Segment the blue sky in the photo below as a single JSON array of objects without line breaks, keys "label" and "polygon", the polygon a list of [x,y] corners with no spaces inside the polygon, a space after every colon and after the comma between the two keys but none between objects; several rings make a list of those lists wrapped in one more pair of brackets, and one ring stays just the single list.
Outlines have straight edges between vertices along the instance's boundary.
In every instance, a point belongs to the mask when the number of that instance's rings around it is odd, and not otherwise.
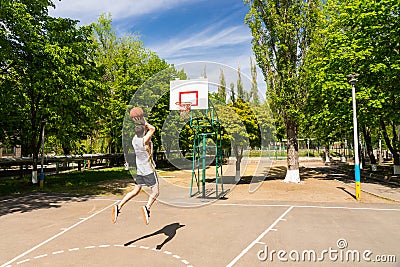
[{"label": "blue sky", "polygon": [[[114,29],[118,35],[130,33],[139,34],[146,48],[150,49],[171,64],[180,64],[195,61],[210,61],[228,65],[235,68],[239,66],[243,73],[250,76],[250,59],[253,55],[251,47],[251,34],[249,28],[244,22],[244,17],[248,10],[248,6],[241,0],[117,0],[113,1],[99,0],[55,0],[56,9],[49,12],[53,16],[67,17],[79,20],[83,26],[95,21],[101,13],[111,13]],[[261,73],[258,73],[258,84],[260,88],[265,87]]]}]

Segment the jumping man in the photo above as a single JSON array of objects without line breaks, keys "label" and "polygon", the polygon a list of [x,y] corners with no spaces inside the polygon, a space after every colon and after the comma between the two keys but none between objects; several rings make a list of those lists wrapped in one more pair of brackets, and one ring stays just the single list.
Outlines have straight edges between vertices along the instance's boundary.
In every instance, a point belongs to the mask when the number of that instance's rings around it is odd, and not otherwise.
[{"label": "jumping man", "polygon": [[113,206],[112,213],[112,222],[115,223],[119,214],[126,203],[138,194],[143,186],[148,186],[153,191],[149,196],[147,204],[141,208],[145,224],[149,224],[150,212],[151,207],[159,194],[159,187],[157,174],[155,168],[155,164],[152,157],[153,144],[151,140],[156,128],[145,121],[144,117],[132,117],[133,120],[142,123],[135,127],[135,135],[132,140],[132,145],[134,149],[136,156],[137,176],[135,182],[135,186],[132,191],[126,194],[118,204]]}]

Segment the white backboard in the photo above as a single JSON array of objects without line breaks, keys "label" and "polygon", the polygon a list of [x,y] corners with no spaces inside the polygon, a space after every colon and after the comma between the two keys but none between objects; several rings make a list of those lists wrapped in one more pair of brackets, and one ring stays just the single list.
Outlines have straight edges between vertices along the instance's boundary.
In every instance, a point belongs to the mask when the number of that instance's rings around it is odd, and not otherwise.
[{"label": "white backboard", "polygon": [[170,110],[180,110],[178,103],[184,102],[188,102],[192,103],[191,108],[192,110],[208,109],[208,91],[209,93],[208,84],[208,79],[200,78],[199,79],[183,80],[176,80],[170,81]]}]

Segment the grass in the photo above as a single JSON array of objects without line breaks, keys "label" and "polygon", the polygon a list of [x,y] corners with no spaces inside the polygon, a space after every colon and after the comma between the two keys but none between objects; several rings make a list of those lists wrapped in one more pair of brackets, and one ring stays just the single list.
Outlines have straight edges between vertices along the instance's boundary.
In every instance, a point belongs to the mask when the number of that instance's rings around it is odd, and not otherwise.
[{"label": "grass", "polygon": [[123,194],[124,188],[134,181],[133,180],[129,172],[122,167],[111,168],[94,170],[88,170],[45,176],[44,184],[42,188],[37,184],[32,184],[31,179],[27,177],[20,179],[6,179],[0,180],[0,196],[4,196],[16,194],[39,192],[66,193],[73,194],[98,195],[117,194]]}]

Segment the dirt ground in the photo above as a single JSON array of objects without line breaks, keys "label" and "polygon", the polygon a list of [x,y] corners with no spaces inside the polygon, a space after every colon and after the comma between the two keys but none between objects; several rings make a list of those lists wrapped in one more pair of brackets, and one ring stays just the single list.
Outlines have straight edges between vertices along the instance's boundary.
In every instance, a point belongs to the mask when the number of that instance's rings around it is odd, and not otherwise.
[{"label": "dirt ground", "polygon": [[[344,177],[343,181],[336,178],[329,177],[329,174],[320,171],[328,168],[332,168],[319,161],[307,162],[301,162],[300,172],[301,184],[289,183],[283,182],[286,171],[285,161],[275,161],[272,166],[270,174],[255,193],[251,194],[251,198],[255,200],[286,201],[315,202],[332,202],[336,203],[347,202],[358,202],[355,198],[355,190],[348,181],[353,178],[348,177]],[[366,203],[394,203],[392,201],[363,192],[362,192],[360,201]],[[250,194],[246,192],[246,187],[239,184],[234,190],[235,192],[234,197],[243,200]]]},{"label": "dirt ground", "polygon": [[[241,181],[225,196],[232,200],[252,200],[261,201],[288,202],[292,201],[301,202],[321,202],[344,203],[358,202],[367,203],[394,203],[393,201],[364,192],[361,193],[361,200],[357,201],[355,198],[354,179],[350,173],[346,173],[342,171],[336,166],[327,166],[320,160],[308,160],[300,161],[300,170],[301,184],[283,182],[286,172],[286,161],[282,160],[272,161],[270,166],[260,171],[260,164],[256,162],[247,162],[242,171]],[[159,171],[160,179],[164,179],[170,183],[181,186],[189,187],[191,176],[191,170],[177,170],[173,171]],[[233,176],[233,165],[223,166],[223,174],[225,179]],[[257,189],[254,190],[255,185],[250,186],[253,175],[262,175],[264,180],[256,185]],[[215,177],[215,168],[211,166],[207,170],[206,177]]]}]

